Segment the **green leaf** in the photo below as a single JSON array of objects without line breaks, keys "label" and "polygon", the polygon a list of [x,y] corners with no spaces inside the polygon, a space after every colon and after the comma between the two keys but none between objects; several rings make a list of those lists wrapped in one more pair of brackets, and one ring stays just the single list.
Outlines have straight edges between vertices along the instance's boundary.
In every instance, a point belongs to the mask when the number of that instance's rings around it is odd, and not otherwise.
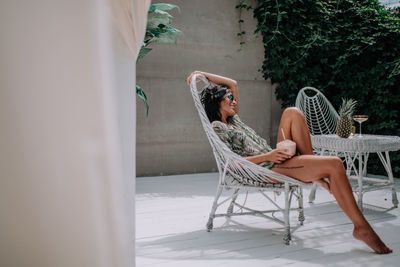
[{"label": "green leaf", "polygon": [[253,4],[249,1],[244,1],[243,0],[242,5],[248,6],[251,6]]},{"label": "green leaf", "polygon": [[151,13],[155,11],[156,9],[160,10],[165,11],[171,10],[177,8],[180,13],[180,9],[179,6],[171,4],[161,3],[157,3],[159,4],[151,4],[149,9],[149,13]]},{"label": "green leaf", "polygon": [[171,21],[168,17],[157,15],[156,15],[149,18],[148,17],[147,25],[147,29],[152,29],[157,28],[160,24],[165,25],[167,25],[171,23]]},{"label": "green leaf", "polygon": [[171,18],[172,18],[174,17],[167,12],[157,9],[153,11],[155,12],[154,13],[159,15],[164,16]]},{"label": "green leaf", "polygon": [[182,35],[182,32],[177,29],[172,27],[172,26],[167,25],[165,28],[165,32],[162,33],[158,35],[156,39],[153,40],[153,41],[161,43],[176,43],[177,39],[176,37],[179,35]]},{"label": "green leaf", "polygon": [[173,34],[167,32],[163,34],[162,34],[158,37],[157,42],[162,43],[171,43],[175,44],[177,41],[176,36]]},{"label": "green leaf", "polygon": [[167,32],[168,32],[172,34],[179,35],[183,35],[183,33],[179,30],[169,25],[166,25],[166,28]]},{"label": "green leaf", "polygon": [[136,93],[143,101],[145,105],[146,109],[146,117],[148,117],[149,106],[147,101],[147,97],[146,95],[140,86],[136,85]]},{"label": "green leaf", "polygon": [[136,63],[140,62],[142,58],[152,50],[152,48],[147,48],[142,46],[140,50],[137,58]]},{"label": "green leaf", "polygon": [[159,25],[161,26],[156,28],[150,29],[148,29],[147,33],[146,31],[146,35],[145,42],[147,46],[150,42],[150,40],[155,41],[151,39],[155,38],[153,37],[158,37],[163,33],[167,32],[165,25]]}]

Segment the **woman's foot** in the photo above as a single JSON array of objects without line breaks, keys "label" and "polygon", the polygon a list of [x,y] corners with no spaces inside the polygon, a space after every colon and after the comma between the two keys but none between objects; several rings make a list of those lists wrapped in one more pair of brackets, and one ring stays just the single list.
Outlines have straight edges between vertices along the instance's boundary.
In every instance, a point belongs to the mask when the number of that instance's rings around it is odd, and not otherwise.
[{"label": "woman's foot", "polygon": [[354,228],[353,232],[353,236],[357,239],[364,242],[370,247],[378,254],[385,254],[392,253],[392,249],[388,248],[382,241],[372,228],[369,226],[365,226],[367,227],[362,227]]}]

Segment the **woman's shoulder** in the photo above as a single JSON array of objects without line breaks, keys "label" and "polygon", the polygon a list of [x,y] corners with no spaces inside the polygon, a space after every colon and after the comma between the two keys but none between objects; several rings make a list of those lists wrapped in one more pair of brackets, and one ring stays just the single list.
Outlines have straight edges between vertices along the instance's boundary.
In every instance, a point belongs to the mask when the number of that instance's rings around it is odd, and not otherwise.
[{"label": "woman's shoulder", "polygon": [[223,141],[228,137],[230,130],[228,126],[224,123],[220,121],[216,120],[211,123],[214,131]]},{"label": "woman's shoulder", "polygon": [[229,129],[228,125],[227,125],[224,123],[220,121],[216,120],[211,123],[214,130],[222,130],[227,131]]},{"label": "woman's shoulder", "polygon": [[241,120],[239,116],[239,115],[236,114],[234,115],[231,117],[230,116],[230,120],[229,122],[234,125],[236,126],[240,126],[244,124]]},{"label": "woman's shoulder", "polygon": [[240,122],[241,122],[241,120],[238,114],[236,114],[232,116],[231,119],[232,121],[237,122],[235,121]]}]

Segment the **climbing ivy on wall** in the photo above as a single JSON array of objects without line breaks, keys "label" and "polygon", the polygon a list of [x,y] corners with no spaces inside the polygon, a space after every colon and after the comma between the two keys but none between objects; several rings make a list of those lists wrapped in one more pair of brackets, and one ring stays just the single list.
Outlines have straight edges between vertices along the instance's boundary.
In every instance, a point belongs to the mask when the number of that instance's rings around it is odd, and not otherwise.
[{"label": "climbing ivy on wall", "polygon": [[[265,49],[264,60],[261,70],[265,79],[271,79],[273,83],[279,84],[275,92],[283,107],[294,105],[298,90],[305,86],[315,87],[322,91],[332,103],[337,110],[343,98],[352,98],[358,100],[357,114],[369,114],[369,120],[363,124],[363,132],[373,134],[400,135],[400,22],[399,9],[389,10],[380,4],[378,0],[333,0],[329,1],[307,0],[258,0],[258,7],[251,7],[258,22],[255,33],[263,35],[263,44]],[[396,177],[400,177],[400,152],[391,153],[393,169]],[[236,7],[241,10],[248,10],[252,3],[248,1],[240,1]],[[371,172],[382,172],[378,164],[370,164]],[[369,162],[379,162],[374,159]]]}]

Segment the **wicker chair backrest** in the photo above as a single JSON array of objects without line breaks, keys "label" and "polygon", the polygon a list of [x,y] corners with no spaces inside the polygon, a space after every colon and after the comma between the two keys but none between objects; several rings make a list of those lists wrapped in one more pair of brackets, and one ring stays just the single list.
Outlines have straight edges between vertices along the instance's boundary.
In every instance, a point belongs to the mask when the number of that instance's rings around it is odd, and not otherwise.
[{"label": "wicker chair backrest", "polygon": [[[305,117],[310,131],[311,135],[332,134],[336,133],[336,125],[339,117],[336,111],[332,105],[329,101],[320,91],[315,88],[311,87],[303,87],[299,92],[296,99],[296,107],[303,111]],[[311,92],[312,96],[308,96]]]},{"label": "wicker chair backrest", "polygon": [[225,183],[225,176],[227,175],[235,179],[239,183],[247,185],[259,186],[266,183],[276,183],[274,180],[282,182],[289,182],[292,184],[303,185],[305,184],[297,180],[272,171],[255,164],[247,160],[230,150],[221,140],[215,132],[207,116],[204,108],[201,102],[197,86],[196,79],[200,78],[204,82],[208,85],[213,84],[200,74],[196,74],[192,76],[190,88],[196,109],[197,109],[203,127],[212,148],[217,164],[218,169],[221,175],[221,183]]}]

